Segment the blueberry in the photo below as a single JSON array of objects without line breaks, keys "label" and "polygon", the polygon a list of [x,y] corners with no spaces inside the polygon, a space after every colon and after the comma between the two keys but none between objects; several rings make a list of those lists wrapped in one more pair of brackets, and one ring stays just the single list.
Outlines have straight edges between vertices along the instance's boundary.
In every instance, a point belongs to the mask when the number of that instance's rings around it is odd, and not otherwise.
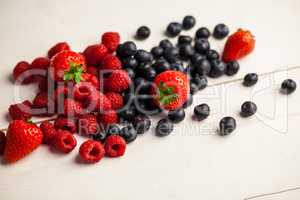
[{"label": "blueberry", "polygon": [[127,71],[128,74],[131,79],[134,79],[135,78],[135,74],[134,70],[130,68],[126,68],[125,71]]},{"label": "blueberry", "polygon": [[222,118],[219,124],[219,129],[220,127],[219,134],[222,136],[228,135],[233,132],[236,128],[236,120],[234,118],[230,117],[225,117],[223,118]]},{"label": "blueberry", "polygon": [[117,55],[118,55],[123,58],[123,57],[127,57],[134,56],[136,54],[137,50],[137,48],[134,42],[130,41],[126,41],[128,42],[124,42],[124,43],[119,45],[117,49]]},{"label": "blueberry", "polygon": [[170,64],[164,59],[159,59],[151,66],[156,70],[157,74],[161,73],[170,69]]},{"label": "blueberry", "polygon": [[136,109],[140,114],[147,115],[156,115],[161,113],[163,111],[153,102],[153,98],[150,96],[140,96],[136,99],[135,103]]},{"label": "blueberry", "polygon": [[183,108],[186,108],[192,105],[193,101],[193,96],[191,95],[190,94],[187,100],[183,105]]},{"label": "blueberry", "polygon": [[168,62],[173,63],[178,59],[179,59],[178,57],[179,53],[179,49],[176,47],[171,47],[173,48],[169,48],[165,50],[163,56]]},{"label": "blueberry", "polygon": [[162,56],[164,51],[165,50],[161,47],[158,46],[154,47],[151,49],[151,52],[154,58],[158,58]]},{"label": "blueberry", "polygon": [[213,36],[217,39],[222,39],[226,37],[229,33],[229,29],[226,25],[221,23],[221,24],[216,25],[213,32]]},{"label": "blueberry", "polygon": [[137,91],[139,95],[140,94],[147,93],[151,85],[148,81],[141,77],[139,77],[135,79],[134,82],[135,90],[137,94]]},{"label": "blueberry", "polygon": [[169,48],[173,47],[173,44],[167,39],[162,40],[160,41],[159,46],[165,50]]},{"label": "blueberry", "polygon": [[156,127],[156,135],[159,136],[166,136],[170,134],[173,130],[174,126],[172,122],[169,119],[165,118],[166,119],[161,119],[158,123]]},{"label": "blueberry", "polygon": [[136,111],[134,107],[132,106],[131,106],[128,108],[123,110],[119,113],[118,113],[120,118],[121,118],[122,121],[130,122],[133,121],[134,117],[135,117]]},{"label": "blueberry", "polygon": [[128,68],[135,69],[138,65],[138,61],[133,57],[128,57],[124,59],[123,58],[122,63],[124,68]]},{"label": "blueberry", "polygon": [[206,54],[208,52],[210,48],[210,44],[207,39],[197,39],[195,42],[195,49],[198,53],[202,54]]},{"label": "blueberry", "polygon": [[202,38],[206,39],[210,37],[211,34],[209,30],[205,27],[203,27],[199,28],[196,32],[196,38],[200,38],[198,39]]},{"label": "blueberry", "polygon": [[201,105],[197,105],[194,109],[194,117],[198,120],[200,121],[205,119],[209,116],[210,112],[210,109],[208,105],[206,104],[199,104]]},{"label": "blueberry", "polygon": [[168,119],[174,123],[178,123],[182,121],[182,119],[183,121],[185,117],[185,113],[184,109],[177,109],[179,110],[170,111],[168,114]]},{"label": "blueberry", "polygon": [[168,36],[173,37],[177,36],[181,31],[182,29],[182,25],[180,23],[176,22],[174,22],[170,23],[167,27],[166,32]]},{"label": "blueberry", "polygon": [[134,118],[133,123],[133,125],[135,129],[137,132],[137,134],[142,134],[146,132],[150,129],[151,123],[151,121],[149,117],[145,115],[138,115]]},{"label": "blueberry", "polygon": [[129,105],[132,104],[135,97],[134,93],[130,92],[125,92],[121,95],[123,96],[123,100],[125,105]]},{"label": "blueberry", "polygon": [[105,131],[99,133],[98,134],[92,135],[92,139],[96,141],[98,141],[102,143],[105,141],[107,135]]},{"label": "blueberry", "polygon": [[281,92],[284,94],[289,94],[293,93],[296,89],[297,86],[295,81],[291,79],[287,79],[283,81],[281,85]]},{"label": "blueberry", "polygon": [[257,108],[256,104],[250,101],[247,101],[243,103],[241,107],[241,113],[240,113],[242,117],[249,117],[255,114],[257,110]]},{"label": "blueberry", "polygon": [[120,136],[123,137],[127,144],[133,142],[137,137],[137,133],[133,126],[132,125],[128,125],[124,127],[123,127],[120,132]]},{"label": "blueberry", "polygon": [[147,80],[149,81],[153,81],[154,80],[156,76],[156,71],[151,67],[147,67],[149,68],[146,68],[144,73],[145,73],[143,77]]},{"label": "blueberry", "polygon": [[191,58],[191,63],[194,64],[198,62],[199,60],[206,59],[206,56],[202,54],[196,53],[192,55]]},{"label": "blueberry", "polygon": [[178,38],[178,45],[189,44],[191,44],[193,39],[191,39],[193,38],[187,35],[180,35]]},{"label": "blueberry", "polygon": [[205,59],[203,59],[198,61],[194,64],[195,72],[196,72],[200,75],[207,75],[211,70],[211,65],[209,61]]},{"label": "blueberry", "polygon": [[110,124],[106,129],[107,129],[106,132],[107,136],[114,135],[118,135],[120,133],[120,129],[118,125],[114,124]]},{"label": "blueberry", "polygon": [[149,37],[151,32],[149,28],[146,26],[141,26],[141,28],[140,26],[136,32],[136,38],[139,39],[145,39]]},{"label": "blueberry", "polygon": [[184,44],[186,45],[181,45],[179,48],[179,53],[180,57],[184,60],[189,60],[191,57],[195,52],[195,51],[192,45],[190,44]]},{"label": "blueberry", "polygon": [[226,75],[230,76],[234,75],[238,72],[240,67],[238,62],[236,61],[232,61],[227,63],[227,68],[225,74],[226,72]]},{"label": "blueberry", "polygon": [[170,69],[172,70],[184,72],[185,69],[184,69],[183,65],[177,63],[173,63],[170,65]]},{"label": "blueberry", "polygon": [[195,26],[196,22],[196,20],[193,16],[189,15],[188,15],[184,17],[183,20],[182,25],[183,29],[188,30]]},{"label": "blueberry", "polygon": [[206,54],[208,60],[215,60],[220,58],[219,53],[215,50],[211,49],[207,52],[207,56]]},{"label": "blueberry", "polygon": [[198,90],[199,90],[197,85],[195,83],[191,82],[190,83],[190,94],[194,95]]},{"label": "blueberry", "polygon": [[255,85],[257,83],[258,79],[258,75],[255,73],[248,73],[250,74],[246,74],[244,78],[243,85],[248,87],[251,86]]},{"label": "blueberry", "polygon": [[221,76],[225,73],[226,69],[226,64],[223,62],[219,60],[213,60],[209,63],[211,63],[211,69],[208,75],[213,78],[217,78]]},{"label": "blueberry", "polygon": [[207,87],[208,82],[206,77],[203,75],[198,75],[192,78],[192,82],[195,83],[196,87],[197,85],[198,90],[201,90]]},{"label": "blueberry", "polygon": [[138,50],[135,56],[135,58],[139,61],[137,62],[144,63],[151,63],[153,61],[153,57],[152,54],[144,50]]}]

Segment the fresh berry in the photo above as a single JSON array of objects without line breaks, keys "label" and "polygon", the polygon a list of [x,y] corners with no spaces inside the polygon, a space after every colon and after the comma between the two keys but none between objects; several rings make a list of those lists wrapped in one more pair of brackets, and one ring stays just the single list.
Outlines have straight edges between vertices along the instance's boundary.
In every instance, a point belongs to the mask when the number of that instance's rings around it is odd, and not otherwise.
[{"label": "fresh berry", "polygon": [[64,100],[64,109],[63,114],[66,116],[78,116],[82,114],[83,114],[83,107],[81,103],[73,99],[69,98],[68,98]]},{"label": "fresh berry", "polygon": [[99,142],[104,143],[105,140],[107,135],[106,131],[103,131],[97,134],[93,135],[92,134],[92,139]]},{"label": "fresh berry", "polygon": [[186,45],[181,45],[179,48],[179,53],[180,57],[184,60],[189,60],[195,52],[194,47],[190,44],[184,44]]},{"label": "fresh berry", "polygon": [[175,47],[170,47],[172,48],[169,48],[165,50],[164,51],[163,57],[169,62],[172,63],[177,59],[178,59],[179,53],[179,48]]},{"label": "fresh berry", "polygon": [[170,69],[173,70],[183,72],[185,71],[185,69],[183,65],[178,63],[173,63],[171,64],[170,65]]},{"label": "fresh berry", "polygon": [[180,45],[191,44],[193,40],[192,37],[191,37],[187,35],[180,35],[178,38],[178,45]]},{"label": "fresh berry", "polygon": [[183,121],[185,117],[185,113],[184,109],[177,109],[179,110],[170,111],[168,114],[168,119],[174,123],[178,123],[182,121],[182,119]]},{"label": "fresh berry", "polygon": [[176,22],[174,22],[170,23],[167,27],[166,32],[168,36],[173,37],[177,36],[182,30],[182,26],[181,24]]},{"label": "fresh berry", "polygon": [[151,52],[154,58],[158,58],[162,56],[164,51],[165,50],[161,47],[158,46],[154,47],[151,49]]},{"label": "fresh berry", "polygon": [[126,41],[128,42],[124,42],[124,43],[119,45],[117,49],[117,55],[123,58],[133,56],[136,54],[137,50],[137,48],[134,42],[130,41]]},{"label": "fresh berry", "polygon": [[296,89],[297,85],[295,81],[291,79],[287,79],[283,81],[281,85],[281,92],[284,94],[289,94],[293,93]]},{"label": "fresh berry", "polygon": [[22,62],[17,63],[15,67],[14,66],[13,75],[14,81],[18,83],[25,84],[31,83],[33,81],[33,77],[31,75],[30,69],[30,65],[29,63],[25,61],[20,61]]},{"label": "fresh berry", "polygon": [[133,122],[133,126],[137,133],[138,134],[142,134],[146,132],[150,129],[151,123],[151,121],[149,117],[144,115],[138,115],[134,118]]},{"label": "fresh berry", "polygon": [[196,38],[200,38],[198,39],[202,38],[206,39],[210,37],[211,34],[209,30],[207,29],[209,28],[204,27],[200,27],[196,32]]},{"label": "fresh berry", "polygon": [[107,137],[105,141],[105,152],[107,156],[112,157],[119,157],[124,155],[126,148],[126,141],[120,136],[116,135],[112,135],[108,137]]},{"label": "fresh berry", "polygon": [[124,103],[123,98],[119,93],[111,92],[109,92],[105,94],[107,98],[108,98],[111,103],[111,108],[115,110],[117,110],[123,107]]},{"label": "fresh berry", "polygon": [[119,135],[120,133],[120,129],[118,125],[116,124],[111,124],[107,126],[106,129],[106,135],[107,137],[111,135]]},{"label": "fresh berry", "polygon": [[96,45],[91,45],[86,48],[83,53],[86,59],[87,64],[90,66],[96,66],[100,65],[105,56],[109,53],[108,52],[107,47],[102,44],[94,44]]},{"label": "fresh berry", "polygon": [[131,80],[127,72],[123,70],[114,70],[109,77],[105,82],[105,90],[112,92],[115,92],[119,93],[127,89],[128,89],[131,84]]},{"label": "fresh berry", "polygon": [[226,62],[237,60],[251,53],[254,49],[255,45],[255,41],[254,37],[251,33],[250,31],[245,31],[241,29],[238,30],[238,31],[233,34],[228,38],[224,48],[223,55],[222,59]]},{"label": "fresh berry", "polygon": [[[35,59],[34,59],[32,63],[31,64],[30,68],[33,69],[47,70],[50,65],[50,61],[49,58],[45,57],[39,57]],[[39,71],[38,73],[40,73]],[[41,75],[43,75],[42,73]]]},{"label": "fresh berry", "polygon": [[68,131],[64,130],[58,130],[56,135],[55,136],[53,140],[53,144],[56,149],[57,150],[63,153],[68,153],[72,151],[76,146],[77,145],[77,141],[73,134]]},{"label": "fresh berry", "polygon": [[120,132],[120,136],[123,137],[127,144],[133,142],[137,137],[137,132],[132,125],[128,125],[124,127],[123,127]]},{"label": "fresh berry", "polygon": [[87,68],[86,67],[85,58],[81,54],[71,51],[62,51],[54,56],[51,60],[50,67],[50,73],[52,77],[55,81],[76,81],[74,82],[78,83],[81,81],[82,77],[81,77],[83,72],[85,72]]},{"label": "fresh berry", "polygon": [[142,76],[143,77],[148,81],[151,81],[152,82],[155,78],[157,74],[155,69],[151,67],[147,67],[147,69],[146,67]]},{"label": "fresh berry", "polygon": [[210,112],[210,109],[208,105],[204,103],[204,104],[197,105],[194,109],[194,115],[196,119],[200,121],[205,119],[209,116]]},{"label": "fresh berry", "polygon": [[122,64],[118,57],[115,56],[111,54],[109,54],[103,58],[101,65],[101,70],[113,70],[122,69]]},{"label": "fresh berry", "polygon": [[0,131],[0,155],[3,155],[4,153],[5,148],[6,144],[6,137],[4,132]]},{"label": "fresh berry", "polygon": [[194,53],[196,54],[192,55],[190,61],[191,59],[191,64],[193,64],[193,65],[200,60],[206,59],[206,56],[202,54],[198,53]]},{"label": "fresh berry", "polygon": [[194,76],[192,79],[192,82],[195,83],[196,87],[197,85],[198,90],[201,90],[207,87],[208,82],[207,78],[203,75],[196,75],[198,76]]},{"label": "fresh berry", "polygon": [[77,131],[77,127],[75,122],[74,119],[68,118],[63,116],[59,116],[54,122],[54,126],[56,130],[66,130],[72,133],[75,133]]},{"label": "fresh berry", "polygon": [[195,70],[195,72],[196,72],[200,75],[205,75],[209,74],[209,73],[211,70],[211,65],[209,61],[205,59],[200,59],[202,60],[197,60],[193,65],[193,66]]},{"label": "fresh berry", "polygon": [[30,101],[26,100],[21,103],[10,105],[9,110],[8,108],[10,117],[13,120],[22,120],[26,121],[32,117],[32,114],[31,109],[32,105]]},{"label": "fresh berry", "polygon": [[138,61],[133,57],[128,57],[124,59],[123,58],[122,63],[124,68],[126,68],[135,69],[138,65]]},{"label": "fresh berry", "polygon": [[236,128],[236,120],[234,118],[230,117],[226,117],[222,118],[219,124],[219,129],[220,127],[219,133],[221,136],[225,136],[228,135],[233,132]]},{"label": "fresh berry", "polygon": [[146,51],[141,49],[142,50],[138,50],[135,56],[135,57],[139,63],[145,63],[143,64],[151,63],[153,60],[152,54]]},{"label": "fresh berry", "polygon": [[87,73],[82,73],[82,74],[81,78],[82,77],[81,81],[89,82],[90,83],[97,89],[101,88],[100,87],[99,80],[95,75]]},{"label": "fresh berry", "polygon": [[214,29],[213,34],[214,38],[218,39],[222,39],[226,37],[229,33],[229,29],[225,24],[221,23],[221,24],[216,25]]},{"label": "fresh berry", "polygon": [[190,94],[193,95],[200,90],[198,88],[197,86],[194,82],[190,82]]},{"label": "fresh berry", "polygon": [[87,114],[80,116],[78,119],[78,133],[84,135],[94,135],[100,132],[100,127],[97,121],[97,117],[93,114]]},{"label": "fresh berry", "polygon": [[173,46],[173,44],[167,39],[163,39],[165,40],[161,40],[159,44],[159,46],[165,50],[169,48],[172,48]]},{"label": "fresh berry", "polygon": [[243,103],[241,107],[241,113],[240,113],[242,117],[249,117],[255,114],[257,110],[257,108],[256,104],[250,101],[247,101]]},{"label": "fresh berry", "polygon": [[118,113],[119,117],[120,117],[120,120],[127,122],[132,122],[135,116],[136,112],[135,108],[132,106],[130,106],[130,107],[126,109],[122,109],[122,111]]},{"label": "fresh berry", "polygon": [[104,157],[105,153],[105,152],[104,148],[102,144],[96,141],[90,140],[88,140],[81,144],[81,145],[79,149],[79,154],[81,159],[85,162],[90,163],[94,163],[98,162]]},{"label": "fresh berry", "polygon": [[161,106],[167,110],[175,110],[181,107],[187,99],[188,95],[189,87],[189,82],[186,75],[182,72],[169,70],[164,72],[155,77],[154,83],[156,86],[154,93],[156,94],[155,97],[155,103],[160,106]]},{"label": "fresh berry", "polygon": [[56,132],[54,125],[48,121],[45,121],[40,124],[40,129],[42,130],[43,136],[43,143],[46,144],[51,144],[53,141],[54,136],[55,138]]},{"label": "fresh berry", "polygon": [[170,64],[164,59],[158,59],[154,64],[153,62],[152,68],[156,70],[157,74],[159,74],[165,71],[170,70]]},{"label": "fresh berry", "polygon": [[90,111],[103,112],[111,109],[111,104],[108,98],[102,93],[98,91],[93,93],[92,93],[89,95],[84,103],[84,107],[88,110]]},{"label": "fresh berry", "polygon": [[256,84],[258,80],[258,75],[255,73],[248,73],[250,74],[246,74],[243,81],[243,85],[248,87],[252,86]]},{"label": "fresh berry", "polygon": [[196,19],[192,16],[190,15],[188,15],[183,18],[182,27],[184,30],[188,30],[194,27],[196,23]]},{"label": "fresh berry", "polygon": [[210,44],[207,39],[197,39],[195,42],[195,49],[198,53],[202,54],[206,54],[208,52],[210,48]]},{"label": "fresh berry", "polygon": [[107,49],[109,53],[110,53],[114,52],[117,48],[120,42],[120,37],[119,33],[115,32],[107,32],[103,34],[101,39],[102,43]]},{"label": "fresh berry", "polygon": [[99,115],[98,119],[99,123],[100,123],[105,126],[112,124],[118,123],[119,120],[118,117],[117,113],[113,110],[110,110],[112,111],[105,112]]},{"label": "fresh berry", "polygon": [[141,39],[141,40],[145,39],[149,37],[151,33],[150,29],[146,26],[142,26],[138,28],[136,32],[136,37],[137,39]]},{"label": "fresh berry", "polygon": [[99,77],[99,71],[98,67],[92,66],[88,66],[87,68],[87,72],[90,74],[94,75],[95,77]]},{"label": "fresh berry", "polygon": [[70,45],[69,47],[68,43],[64,42],[62,42],[55,44],[53,47],[52,46],[48,52],[48,57],[51,58],[57,54],[58,53],[62,51],[69,51],[70,49]]},{"label": "fresh berry", "polygon": [[238,72],[240,67],[238,62],[236,61],[231,61],[227,63],[226,74],[226,75],[230,76],[234,75]]},{"label": "fresh berry", "polygon": [[48,81],[47,77],[43,77],[45,78],[41,78],[38,82],[38,87],[40,92],[46,92],[49,90],[47,89],[51,87],[50,84],[53,84],[54,87],[54,82],[52,81],[48,83]]},{"label": "fresh berry", "polygon": [[43,135],[41,130],[39,127],[32,123],[28,123],[22,120],[13,120],[9,125],[6,136],[6,145],[4,155],[4,160],[9,163],[12,163],[17,161],[21,159],[39,147],[42,142]]},{"label": "fresh berry", "polygon": [[89,95],[97,91],[93,84],[89,82],[80,82],[79,84],[75,84],[73,88],[74,95],[74,99],[78,101],[83,102],[87,99]]},{"label": "fresh berry", "polygon": [[126,68],[125,70],[128,74],[131,79],[134,79],[136,75],[135,71],[134,70],[130,68]]},{"label": "fresh berry", "polygon": [[48,96],[47,92],[41,92],[37,94],[33,101],[33,107],[36,108],[46,108],[48,105]]},{"label": "fresh berry", "polygon": [[220,58],[220,56],[218,52],[216,50],[210,49],[207,53],[206,55],[208,60],[216,60]]},{"label": "fresh berry", "polygon": [[219,60],[213,60],[209,63],[211,63],[211,69],[208,75],[213,78],[217,78],[225,74],[226,70],[226,64],[223,62]]},{"label": "fresh berry", "polygon": [[156,135],[159,136],[166,136],[170,134],[173,130],[174,126],[172,122],[169,119],[165,118],[166,119],[161,119],[158,123],[156,127]]}]

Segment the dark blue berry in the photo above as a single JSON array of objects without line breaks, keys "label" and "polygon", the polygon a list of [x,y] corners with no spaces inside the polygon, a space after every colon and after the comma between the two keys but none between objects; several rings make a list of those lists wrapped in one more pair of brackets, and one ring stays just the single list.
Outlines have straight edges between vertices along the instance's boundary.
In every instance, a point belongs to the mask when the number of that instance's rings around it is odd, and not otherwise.
[{"label": "dark blue berry", "polygon": [[210,44],[207,39],[197,39],[195,42],[195,49],[198,53],[202,54],[206,54],[208,52],[210,48]]},{"label": "dark blue berry", "polygon": [[191,56],[191,63],[194,64],[198,62],[199,60],[206,59],[206,56],[202,54],[196,53],[195,54]]},{"label": "dark blue berry", "polygon": [[132,125],[128,125],[124,127],[123,127],[120,132],[120,136],[123,137],[127,144],[133,142],[137,137],[137,133],[133,126]]},{"label": "dark blue berry", "polygon": [[182,121],[185,117],[185,113],[184,109],[178,109],[180,110],[170,111],[168,114],[168,119],[174,123],[178,123]]},{"label": "dark blue berry", "polygon": [[223,75],[226,71],[226,64],[223,62],[219,60],[213,60],[209,63],[211,63],[211,69],[208,75],[213,78],[217,78]]},{"label": "dark blue berry", "polygon": [[181,59],[185,60],[189,60],[195,52],[195,51],[192,45],[190,44],[184,44],[186,45],[181,45],[179,48],[179,54],[181,58]]},{"label": "dark blue berry", "polygon": [[107,135],[105,131],[99,133],[98,134],[92,135],[92,139],[99,142],[103,143],[105,140]]},{"label": "dark blue berry", "polygon": [[117,55],[121,57],[121,58],[133,56],[136,54],[137,50],[137,48],[134,42],[130,41],[126,41],[128,42],[124,42],[124,43],[119,45],[116,51],[117,51]]},{"label": "dark blue berry", "polygon": [[172,48],[173,46],[173,44],[167,39],[163,39],[165,40],[161,40],[159,44],[159,46],[165,50],[169,48]]},{"label": "dark blue berry", "polygon": [[151,50],[151,52],[154,58],[159,58],[163,55],[164,49],[162,47],[156,46],[157,47],[153,47]]},{"label": "dark blue berry", "polygon": [[202,60],[198,60],[194,65],[195,72],[196,72],[200,75],[207,75],[211,70],[211,65],[209,61],[205,59],[200,59]]},{"label": "dark blue berry", "polygon": [[227,68],[225,74],[226,72],[226,75],[230,76],[234,75],[238,72],[240,67],[238,62],[236,61],[232,61],[227,63]]},{"label": "dark blue berry", "polygon": [[158,123],[156,127],[156,135],[159,136],[166,136],[170,134],[173,130],[174,125],[173,124],[169,119],[165,118],[166,119],[161,119]]},{"label": "dark blue berry", "polygon": [[188,15],[183,18],[182,27],[183,29],[188,30],[194,27],[196,23],[196,19],[192,16],[190,15]]},{"label": "dark blue berry", "polygon": [[123,58],[122,63],[124,68],[128,68],[135,69],[138,65],[138,61],[133,57],[128,57],[124,59]]},{"label": "dark blue berry", "polygon": [[242,117],[249,117],[255,114],[257,110],[257,108],[256,104],[250,101],[247,101],[243,103],[241,107],[241,113],[240,113]]},{"label": "dark blue berry", "polygon": [[287,79],[283,81],[281,85],[281,92],[284,94],[289,94],[293,93],[296,89],[297,85],[295,81],[291,79]]},{"label": "dark blue berry", "polygon": [[151,121],[149,117],[145,115],[137,115],[133,121],[133,125],[135,129],[137,132],[137,134],[142,134],[146,132],[150,129],[151,123]]},{"label": "dark blue berry", "polygon": [[230,117],[225,117],[222,119],[221,120],[219,124],[219,133],[221,136],[225,136],[228,135],[233,132],[236,128],[236,120],[234,118]]},{"label": "dark blue berry", "polygon": [[152,68],[156,70],[157,74],[161,73],[170,69],[170,64],[164,59],[158,59],[154,64],[153,62]]},{"label": "dark blue berry", "polygon": [[213,32],[213,36],[217,39],[222,39],[226,37],[229,33],[229,28],[224,24],[220,24],[216,25]]},{"label": "dark blue berry", "polygon": [[136,58],[138,62],[143,63],[151,63],[153,61],[153,57],[152,54],[144,50],[138,50],[135,56],[135,58]]},{"label": "dark blue berry", "polygon": [[196,75],[198,76],[194,76],[192,79],[192,82],[197,86],[198,90],[201,90],[207,87],[208,82],[206,77],[203,75]]},{"label": "dark blue berry", "polygon": [[180,35],[178,38],[178,45],[191,44],[193,39],[192,38],[192,37],[185,35]]},{"label": "dark blue berry", "polygon": [[255,85],[257,83],[258,79],[258,75],[255,73],[248,73],[250,74],[246,74],[244,78],[243,85],[248,87],[251,86]]},{"label": "dark blue berry", "polygon": [[112,124],[108,125],[108,127],[106,128],[106,132],[107,136],[114,135],[118,135],[120,133],[120,129],[118,125],[114,124]]},{"label": "dark blue berry", "polygon": [[149,67],[145,69],[144,76],[143,76],[146,80],[151,81],[153,81],[154,80],[156,76],[156,71],[151,67]]},{"label": "dark blue berry", "polygon": [[123,122],[132,122],[135,116],[136,112],[135,108],[132,106],[128,107],[130,108],[125,109],[118,113],[118,114],[120,118]]},{"label": "dark blue berry", "polygon": [[210,37],[211,34],[209,30],[205,27],[203,27],[199,28],[196,32],[196,38],[200,38],[198,39],[202,38],[206,39]]},{"label": "dark blue berry", "polygon": [[182,29],[182,25],[180,23],[176,22],[174,22],[170,23],[167,27],[166,32],[168,36],[173,37],[177,36],[181,31]]},{"label": "dark blue berry", "polygon": [[220,58],[219,54],[216,50],[210,49],[207,53],[206,55],[208,60],[215,60]]},{"label": "dark blue berry", "polygon": [[134,79],[135,77],[135,73],[133,69],[129,68],[125,68],[125,72],[126,70],[128,74],[131,79]]},{"label": "dark blue berry", "polygon": [[210,112],[210,109],[208,105],[206,104],[199,104],[201,105],[197,105],[194,109],[194,117],[198,120],[200,121],[205,119],[209,116]]},{"label": "dark blue berry", "polygon": [[198,93],[198,89],[199,90],[197,85],[193,82],[190,82],[190,94],[194,95],[197,91]]},{"label": "dark blue berry", "polygon": [[172,70],[184,72],[185,69],[184,68],[182,64],[174,63],[173,62],[170,66],[171,71]]},{"label": "dark blue berry", "polygon": [[136,32],[136,38],[138,39],[142,39],[142,40],[147,38],[149,37],[151,32],[149,28],[146,26],[141,26],[141,28],[140,26]]}]

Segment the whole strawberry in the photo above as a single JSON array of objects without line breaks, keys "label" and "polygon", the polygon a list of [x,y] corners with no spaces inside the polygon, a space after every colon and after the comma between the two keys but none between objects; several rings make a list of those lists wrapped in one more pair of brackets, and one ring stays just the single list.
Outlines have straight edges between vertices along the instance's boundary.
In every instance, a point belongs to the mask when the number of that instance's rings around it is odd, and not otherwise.
[{"label": "whole strawberry", "polygon": [[105,90],[111,92],[115,92],[120,93],[124,91],[129,88],[132,82],[131,79],[126,71],[122,70],[114,70],[109,77],[105,80],[104,87]]},{"label": "whole strawberry", "polygon": [[37,126],[35,124],[26,122],[22,120],[13,120],[9,125],[7,132],[7,138],[5,150],[4,154],[4,158],[6,162],[11,163],[15,162],[21,159],[39,147],[39,146],[42,142],[43,136],[41,129]]},{"label": "whole strawberry", "polygon": [[122,68],[122,64],[118,57],[114,55],[110,54],[106,55],[108,56],[105,56],[101,64],[101,70],[115,70],[120,69]]},{"label": "whole strawberry", "polygon": [[32,105],[30,101],[26,100],[21,103],[10,105],[9,110],[8,108],[10,117],[13,120],[25,120],[25,121],[31,118],[32,116],[32,111],[31,109]]},{"label": "whole strawberry", "polygon": [[155,96],[154,98],[154,102],[159,106],[167,110],[175,110],[180,108],[186,101],[188,97],[189,91],[189,82],[187,77],[184,73],[177,71],[170,70],[162,73],[157,76],[156,77],[154,81],[155,87],[152,88],[152,92],[153,92]]},{"label": "whole strawberry", "polygon": [[106,55],[108,54],[107,49],[104,45],[100,44],[96,44],[94,45],[88,46],[84,51],[83,53],[86,59],[88,65],[97,66],[101,64],[101,62]]},{"label": "whole strawberry", "polygon": [[246,31],[242,29],[238,29],[238,31],[231,35],[228,39],[225,45],[223,53],[223,61],[228,62],[237,60],[251,53],[254,49],[255,45],[255,41],[254,37],[251,33],[250,31]]},{"label": "whole strawberry", "polygon": [[79,83],[82,79],[82,73],[86,71],[87,69],[84,56],[78,53],[71,51],[62,51],[54,56],[51,60],[50,67],[50,73],[52,77],[55,81],[73,81],[77,83]]},{"label": "whole strawberry", "polygon": [[61,51],[70,50],[70,45],[69,47],[68,43],[64,42],[62,42],[55,44],[53,47],[52,46],[48,52],[48,57],[51,58]]},{"label": "whole strawberry", "polygon": [[111,53],[115,51],[118,46],[120,42],[120,37],[119,33],[115,32],[107,32],[103,34],[101,40],[103,45],[107,48],[109,53]]}]

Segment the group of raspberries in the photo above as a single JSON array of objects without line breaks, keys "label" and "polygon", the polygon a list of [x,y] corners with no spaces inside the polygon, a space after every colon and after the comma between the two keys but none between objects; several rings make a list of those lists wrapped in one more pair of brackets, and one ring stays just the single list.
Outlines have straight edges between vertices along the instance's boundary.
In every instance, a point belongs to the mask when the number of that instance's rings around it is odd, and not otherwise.
[{"label": "group of raspberries", "polygon": [[[177,123],[184,118],[184,109],[192,103],[192,95],[197,91],[206,87],[207,83],[206,76],[214,78],[219,77],[223,74],[232,75],[236,73],[239,67],[236,60],[250,53],[254,47],[254,39],[249,31],[239,30],[228,38],[222,58],[216,51],[211,49],[208,40],[210,33],[207,28],[201,27],[196,33],[195,43],[190,36],[180,35],[176,47],[167,39],[161,41],[159,46],[152,48],[151,52],[143,50],[138,50],[134,42],[128,41],[120,44],[120,35],[116,32],[106,32],[101,37],[101,42],[88,46],[82,53],[74,52],[68,43],[64,42],[57,43],[49,49],[47,56],[35,58],[31,63],[24,61],[18,62],[13,71],[13,78],[16,84],[37,84],[38,92],[32,101],[27,100],[9,107],[10,123],[6,133],[0,132],[0,154],[4,154],[4,160],[8,163],[12,163],[24,157],[44,143],[62,153],[69,153],[76,147],[77,143],[74,132],[89,138],[80,145],[79,152],[80,158],[87,163],[94,163],[100,161],[104,156],[117,157],[124,155],[127,144],[135,140],[138,134],[148,131],[151,125],[149,115],[159,114],[167,111],[168,117],[159,121],[156,129],[157,135],[164,136],[169,135],[173,128],[173,123]],[[187,30],[195,26],[195,19],[191,16],[186,16],[182,23],[171,23],[166,30],[168,36],[175,37],[180,33],[182,28]],[[226,25],[220,24],[214,29],[214,37],[218,39],[224,38],[228,35],[229,31]],[[55,115],[54,124],[51,119],[44,121],[38,126],[30,120],[33,116],[49,117]],[[150,29],[142,26],[137,32],[137,38],[144,39],[150,35]],[[183,63],[191,63],[185,68]]]}]

